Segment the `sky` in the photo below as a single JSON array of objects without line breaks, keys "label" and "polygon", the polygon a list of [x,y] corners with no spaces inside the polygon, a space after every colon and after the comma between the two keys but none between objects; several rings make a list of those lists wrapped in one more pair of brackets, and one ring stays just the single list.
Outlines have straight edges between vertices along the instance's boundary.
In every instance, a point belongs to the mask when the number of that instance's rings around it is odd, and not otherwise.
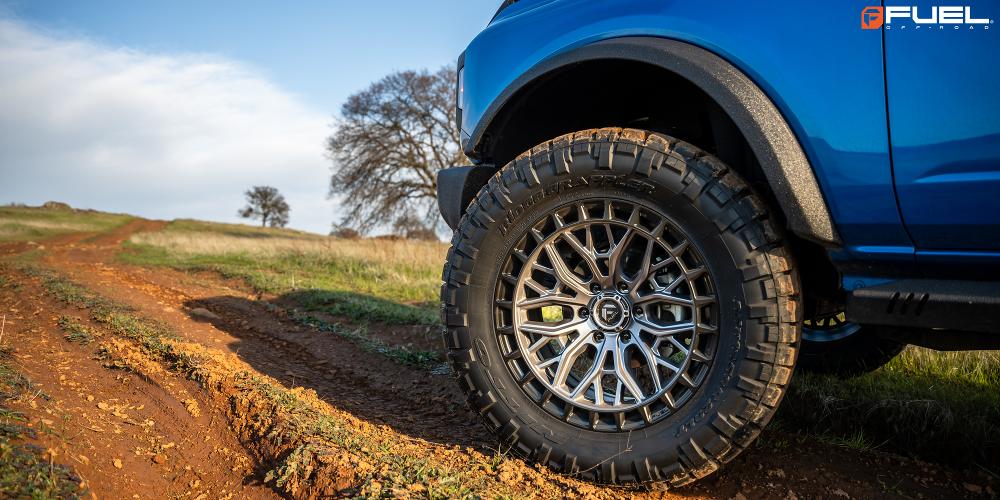
[{"label": "sky", "polygon": [[340,217],[335,200],[326,199],[331,163],[322,150],[341,103],[350,95],[394,70],[436,68],[450,63],[486,24],[501,0],[421,1],[212,1],[144,0],[140,2],[0,0],[0,204],[15,202],[36,205],[54,199],[76,207],[128,213],[156,219],[191,218],[238,223],[237,210],[244,205],[243,192],[253,184],[277,186],[292,207],[289,227],[323,233]]}]

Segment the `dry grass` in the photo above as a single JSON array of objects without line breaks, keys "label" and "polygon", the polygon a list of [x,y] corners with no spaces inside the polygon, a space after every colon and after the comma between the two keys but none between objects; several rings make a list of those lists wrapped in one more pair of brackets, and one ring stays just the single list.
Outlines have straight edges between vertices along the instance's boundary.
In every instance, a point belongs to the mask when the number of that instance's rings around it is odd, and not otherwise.
[{"label": "dry grass", "polygon": [[17,207],[4,206],[0,208],[0,241],[17,241],[36,240],[69,233],[106,231],[129,221],[131,217],[124,215],[112,214],[83,210],[78,210],[51,208]]},{"label": "dry grass", "polygon": [[443,243],[410,240],[370,239],[342,239],[318,236],[266,236],[225,234],[181,229],[150,233],[140,233],[129,239],[132,243],[164,249],[172,253],[188,256],[201,255],[246,255],[268,258],[296,255],[328,259],[350,259],[382,265],[404,266],[414,268],[438,267],[442,264],[446,247]]},{"label": "dry grass", "polygon": [[1000,386],[1000,351],[971,351],[943,352],[911,346],[884,368],[885,371],[902,373],[919,376],[934,376],[943,383],[954,383],[980,387],[992,391]]},{"label": "dry grass", "polygon": [[259,292],[281,295],[311,310],[323,311],[364,321],[375,320],[396,324],[437,324],[439,312],[438,298],[441,270],[447,249],[445,243],[408,240],[374,239],[341,239],[296,231],[184,220],[177,220],[159,232],[137,234],[128,242],[131,251],[121,257],[134,264],[168,266],[183,270],[208,270],[244,280]]}]

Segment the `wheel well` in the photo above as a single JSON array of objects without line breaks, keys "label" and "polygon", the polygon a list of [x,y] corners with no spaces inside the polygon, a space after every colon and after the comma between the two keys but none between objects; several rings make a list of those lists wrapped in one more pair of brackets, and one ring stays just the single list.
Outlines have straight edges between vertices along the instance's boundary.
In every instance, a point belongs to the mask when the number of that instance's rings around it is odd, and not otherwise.
[{"label": "wheel well", "polygon": [[[660,66],[627,59],[596,59],[571,64],[545,74],[515,93],[491,121],[473,155],[487,164],[504,165],[521,153],[546,140],[574,131],[604,127],[630,127],[662,133],[688,142],[716,156],[744,177],[769,204],[780,226],[788,227],[781,207],[747,139],[730,117],[716,101],[692,82]],[[803,273],[804,288],[827,301],[840,299],[837,273],[822,246],[797,237],[788,231],[802,269],[810,269],[809,273]]]},{"label": "wheel well", "polygon": [[735,124],[716,102],[693,83],[661,67],[636,61],[611,59],[587,61],[570,65],[546,74],[512,96],[491,123],[474,155],[488,163],[503,165],[530,148],[548,139],[579,130],[612,126],[636,128],[662,133],[689,142],[718,157],[743,176],[762,194],[769,192],[766,178],[747,141]]}]

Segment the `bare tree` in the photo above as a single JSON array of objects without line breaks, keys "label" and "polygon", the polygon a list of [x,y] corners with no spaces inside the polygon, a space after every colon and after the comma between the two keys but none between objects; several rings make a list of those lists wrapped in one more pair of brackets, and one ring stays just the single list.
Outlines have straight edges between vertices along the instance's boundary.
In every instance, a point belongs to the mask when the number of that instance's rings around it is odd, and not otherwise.
[{"label": "bare tree", "polygon": [[439,219],[435,207],[437,170],[464,162],[459,135],[453,122],[455,96],[454,67],[445,67],[433,74],[426,71],[404,71],[391,74],[350,97],[342,107],[335,133],[327,141],[327,152],[333,163],[330,191],[330,197],[338,196],[346,211],[340,224],[366,232],[377,226],[390,224],[404,215],[414,215],[431,227],[437,227]]},{"label": "bare tree", "polygon": [[245,192],[248,205],[238,212],[240,217],[251,219],[260,219],[263,227],[269,226],[274,227],[283,227],[287,225],[289,218],[290,207],[276,188],[268,186],[255,186]]}]

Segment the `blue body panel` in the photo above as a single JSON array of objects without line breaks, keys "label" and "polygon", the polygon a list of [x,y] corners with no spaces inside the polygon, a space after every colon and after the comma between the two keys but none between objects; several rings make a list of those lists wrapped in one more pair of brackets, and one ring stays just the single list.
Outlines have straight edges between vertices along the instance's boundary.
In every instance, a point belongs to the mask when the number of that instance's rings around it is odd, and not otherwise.
[{"label": "blue body panel", "polygon": [[[886,96],[882,30],[860,30],[861,11],[872,0],[850,0],[838,2],[732,2],[711,6],[699,1],[633,0],[522,0],[500,14],[467,48],[464,67],[463,136],[472,133],[484,118],[485,112],[520,75],[550,57],[597,41],[626,36],[655,36],[683,41],[715,53],[745,73],[770,97],[794,131],[811,163],[844,246],[830,254],[836,259],[855,262],[914,263],[919,253],[901,215],[894,184]],[[952,150],[942,141],[971,138],[983,142],[982,152],[965,165],[983,165],[977,159],[996,158],[997,136],[972,131],[944,138],[920,137],[917,124],[894,135],[896,154],[907,160],[904,195],[930,170],[948,162]],[[996,162],[956,184],[968,189],[967,180],[991,177],[992,183],[980,189],[1000,196]],[[1000,210],[990,214],[966,214],[973,225],[1000,227]],[[986,85],[997,85],[995,57],[991,68],[978,73],[993,77]],[[990,107],[989,116],[978,123],[991,123],[996,134],[997,110]],[[922,75],[922,79],[950,79],[956,75]],[[952,246],[947,249],[988,248],[980,243],[970,246]],[[897,108],[906,108],[905,101],[889,101]],[[917,50],[899,45],[914,58]],[[963,121],[968,116],[962,113],[950,119]],[[899,78],[913,78],[904,71]],[[951,254],[961,260],[961,251]],[[994,103],[998,92],[992,87]]]},{"label": "blue body panel", "polygon": [[[985,250],[1000,248],[1000,63],[1000,29],[987,29],[981,25],[921,26],[908,20],[890,26],[885,32],[887,92],[894,171],[901,212],[908,230],[918,249]],[[965,0],[974,18],[991,18],[1000,10],[993,0]],[[935,3],[923,0],[912,3],[927,16]]]}]

